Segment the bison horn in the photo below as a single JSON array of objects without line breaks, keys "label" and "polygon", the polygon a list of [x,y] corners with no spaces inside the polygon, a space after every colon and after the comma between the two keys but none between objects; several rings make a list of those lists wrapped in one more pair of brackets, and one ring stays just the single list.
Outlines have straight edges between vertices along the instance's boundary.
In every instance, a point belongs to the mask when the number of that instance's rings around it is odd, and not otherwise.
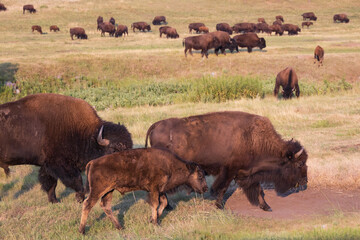
[{"label": "bison horn", "polygon": [[101,126],[97,139],[98,144],[102,146],[108,146],[110,142],[108,139],[103,139],[102,135],[103,131],[103,127],[105,126]]},{"label": "bison horn", "polygon": [[296,153],[294,157],[295,157],[295,159],[299,157],[302,153],[304,149],[302,147],[301,150],[300,150]]}]

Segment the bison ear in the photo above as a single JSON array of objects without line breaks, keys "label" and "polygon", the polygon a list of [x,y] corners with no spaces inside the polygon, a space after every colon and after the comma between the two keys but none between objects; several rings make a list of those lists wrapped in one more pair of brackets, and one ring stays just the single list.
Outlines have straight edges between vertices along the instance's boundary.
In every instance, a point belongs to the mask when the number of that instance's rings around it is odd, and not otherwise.
[{"label": "bison ear", "polygon": [[107,146],[111,143],[110,142],[108,139],[104,139],[102,136],[104,126],[102,125],[99,132],[97,139],[97,141],[100,146]]}]

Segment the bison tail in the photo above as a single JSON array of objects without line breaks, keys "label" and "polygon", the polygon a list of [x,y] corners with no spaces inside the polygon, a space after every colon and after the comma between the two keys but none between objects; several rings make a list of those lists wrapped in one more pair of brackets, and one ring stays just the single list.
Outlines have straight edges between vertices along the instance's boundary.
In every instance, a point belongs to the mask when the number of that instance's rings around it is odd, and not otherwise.
[{"label": "bison tail", "polygon": [[151,125],[148,130],[146,134],[145,144],[145,148],[147,148],[148,144],[148,139],[150,134],[156,126],[158,124],[156,123],[155,123]]},{"label": "bison tail", "polygon": [[291,87],[292,79],[292,69],[290,69],[289,74],[288,82],[288,86]]}]

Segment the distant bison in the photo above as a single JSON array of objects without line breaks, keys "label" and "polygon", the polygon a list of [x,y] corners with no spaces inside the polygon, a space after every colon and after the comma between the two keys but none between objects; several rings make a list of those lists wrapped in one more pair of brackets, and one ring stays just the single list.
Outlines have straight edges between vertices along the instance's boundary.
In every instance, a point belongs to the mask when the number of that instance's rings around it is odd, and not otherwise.
[{"label": "distant bison", "polygon": [[258,18],[258,22],[261,23],[266,23],[265,19],[263,18]]},{"label": "distant bison", "polygon": [[277,97],[278,95],[279,89],[281,85],[282,89],[282,94],[284,99],[287,99],[292,97],[293,95],[293,91],[295,91],[296,96],[299,97],[300,93],[299,85],[298,84],[298,80],[297,76],[295,72],[291,67],[288,67],[277,74],[276,81],[274,91],[274,96]]},{"label": "distant bison", "polygon": [[54,25],[50,26],[50,33],[52,31],[57,32],[55,31],[60,31],[59,27],[55,26],[57,25]]},{"label": "distant bison", "polygon": [[72,41],[73,39],[74,34],[77,38],[78,39],[88,39],[88,38],[87,34],[86,34],[84,29],[80,27],[76,27],[74,28],[70,28],[70,34]]},{"label": "distant bison", "polygon": [[217,38],[210,34],[203,34],[205,35],[194,36],[188,37],[183,40],[183,46],[185,46],[185,51],[184,49],[185,57],[187,57],[187,53],[188,49],[190,53],[192,56],[192,49],[199,50],[201,50],[201,55],[202,57],[206,56],[207,59],[208,57],[208,50],[214,45],[214,41],[216,44]]},{"label": "distant bison", "polygon": [[104,22],[99,25],[101,32],[101,36],[105,36],[106,31],[108,34],[109,32],[109,36],[114,36],[116,30],[114,25],[110,22]]},{"label": "distant bison", "polygon": [[342,23],[342,22],[349,23],[350,20],[349,19],[346,14],[335,14],[333,17],[333,21],[336,22],[338,21]]},{"label": "distant bison", "polygon": [[167,24],[166,19],[166,17],[164,16],[155,16],[152,22],[153,25],[156,25]]},{"label": "distant bison", "polygon": [[249,53],[252,52],[252,48],[259,47],[260,49],[260,50],[266,47],[266,42],[264,38],[259,38],[257,34],[253,33],[244,33],[246,34],[238,35],[234,36],[233,38],[236,42],[238,46],[242,48],[246,47],[247,48]]},{"label": "distant bison", "polygon": [[140,31],[146,32],[145,31],[145,30],[149,31],[151,30],[151,26],[145,22],[135,22],[131,24],[131,27],[134,33],[136,28],[137,29]]},{"label": "distant bison", "polygon": [[167,33],[167,29],[172,28],[169,26],[163,26],[159,28],[159,33],[161,38],[163,33],[164,34],[167,35],[166,31]]},{"label": "distant bison", "polygon": [[233,32],[233,30],[228,23],[218,23],[216,26],[216,30],[219,31],[223,31],[229,33],[231,35]]},{"label": "distant bison", "polygon": [[24,5],[23,8],[23,14],[25,14],[25,11],[29,11],[29,13],[36,13],[36,10],[33,5]]},{"label": "distant bison", "polygon": [[284,20],[283,16],[279,15],[275,17],[275,19],[280,21],[283,22],[284,22]]},{"label": "distant bison", "polygon": [[313,25],[313,23],[308,21],[304,22],[302,22],[302,28],[304,28],[304,26],[308,26],[306,27],[309,28],[309,26]]},{"label": "distant bison", "polygon": [[42,34],[42,31],[41,26],[37,25],[33,25],[32,28],[32,32],[37,31],[41,34]]},{"label": "distant bison", "polygon": [[300,27],[296,26],[298,25],[290,24],[284,24],[282,25],[281,26],[283,30],[288,32],[288,35],[297,35],[299,31],[300,33],[301,31]]},{"label": "distant bison", "polygon": [[319,68],[321,64],[321,66],[323,65],[324,53],[324,49],[320,46],[319,45],[315,48],[314,55],[314,64],[315,64],[317,60],[319,64],[318,65]]},{"label": "distant bison", "polygon": [[177,32],[175,28],[170,27],[170,29],[169,27],[166,31],[166,36],[167,38],[171,38],[174,39],[179,38],[179,34]]},{"label": "distant bison", "polygon": [[256,32],[259,33],[271,33],[270,28],[269,30],[269,25],[266,23],[257,23],[256,26]]},{"label": "distant bison", "polygon": [[115,20],[112,16],[109,20],[109,24],[110,23],[115,26]]},{"label": "distant bison", "polygon": [[122,24],[118,25],[117,29],[115,33],[115,36],[116,38],[120,36],[120,38],[123,34],[125,38],[125,32],[127,36],[128,34],[128,27],[125,25],[120,25]]},{"label": "distant bison", "polygon": [[101,17],[100,15],[97,19],[97,29],[98,31],[102,29],[100,29],[100,24],[104,22],[103,19],[102,15]]},{"label": "distant bison", "polygon": [[274,24],[274,25],[269,26],[268,29],[269,27],[270,34],[270,36],[272,32],[275,32],[275,36],[276,35],[282,36],[284,31],[281,26],[281,25]]},{"label": "distant bison", "polygon": [[238,23],[236,24],[235,24],[232,28],[235,33],[242,33],[255,32],[256,30],[256,24],[254,23]]},{"label": "distant bison", "polygon": [[122,228],[117,218],[113,214],[111,208],[112,195],[114,190],[118,191],[122,194],[136,190],[141,190],[149,192],[149,203],[151,207],[151,222],[156,225],[158,224],[158,219],[162,214],[168,202],[166,195],[167,192],[175,192],[180,186],[184,186],[189,189],[201,194],[207,191],[208,188],[205,179],[205,173],[197,164],[184,161],[167,150],[150,148],[148,149],[137,149],[129,150],[104,156],[89,162],[86,167],[86,171],[90,193],[83,205],[79,232],[85,234],[85,227],[88,215],[90,211],[101,197],[101,201],[100,205],[118,230]]},{"label": "distant bison", "polygon": [[313,12],[306,12],[308,13],[304,13],[300,16],[302,16],[304,21],[308,19],[311,20],[316,21],[317,19],[317,18]]},{"label": "distant bison", "polygon": [[0,11],[6,11],[7,9],[4,4],[0,3]]},{"label": "distant bison", "polygon": [[205,26],[200,26],[199,29],[199,33],[209,33],[209,28]]},{"label": "distant bison", "polygon": [[199,33],[199,29],[201,26],[205,26],[205,24],[203,23],[190,23],[188,27],[189,29],[189,33],[192,33],[192,29],[193,30],[197,33]]}]

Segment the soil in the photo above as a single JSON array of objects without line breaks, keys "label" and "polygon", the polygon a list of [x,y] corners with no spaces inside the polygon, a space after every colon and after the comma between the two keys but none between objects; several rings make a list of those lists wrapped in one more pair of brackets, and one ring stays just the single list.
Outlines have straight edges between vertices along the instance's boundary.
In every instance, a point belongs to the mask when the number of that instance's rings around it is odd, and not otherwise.
[{"label": "soil", "polygon": [[239,215],[263,218],[284,219],[288,219],[312,217],[322,215],[329,215],[340,211],[345,214],[349,213],[360,212],[360,190],[349,191],[345,191],[334,189],[320,189],[308,188],[307,190],[292,194],[286,197],[279,197],[274,190],[264,190],[265,194],[265,199],[268,204],[272,208],[272,212],[266,212],[256,206],[252,206],[247,199],[242,190],[237,189],[226,202],[225,207],[226,208]]}]

